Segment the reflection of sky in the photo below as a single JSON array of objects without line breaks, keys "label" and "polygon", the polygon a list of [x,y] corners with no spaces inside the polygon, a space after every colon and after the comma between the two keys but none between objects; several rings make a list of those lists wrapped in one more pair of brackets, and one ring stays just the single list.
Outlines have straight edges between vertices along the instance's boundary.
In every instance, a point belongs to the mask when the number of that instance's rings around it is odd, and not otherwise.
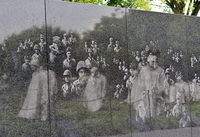
[{"label": "reflection of sky", "polygon": [[[118,17],[124,15],[124,9],[122,9],[115,11],[117,8],[105,6],[101,6],[86,4],[75,3],[59,1],[51,0],[47,0],[47,23],[55,27],[61,27],[64,31],[75,30],[78,32],[83,32],[89,29],[91,29],[95,22],[98,22],[102,16],[111,16],[111,13],[116,13]],[[40,27],[45,24],[44,1],[45,0],[28,0],[30,1],[24,0],[1,0],[0,13],[0,43],[2,43],[5,38],[13,33],[17,34],[23,30],[29,28],[34,25]],[[164,10],[157,7],[156,5],[160,4],[160,0],[153,0],[151,3],[153,7],[152,11],[157,11],[161,12]]]},{"label": "reflection of sky", "polygon": [[[111,13],[116,13],[118,17],[119,16],[122,16],[124,9],[119,10],[116,12],[116,8],[113,7],[84,4],[75,3],[58,1],[51,0],[47,0],[47,23],[48,25],[52,25],[54,27],[62,27],[60,28],[66,31],[72,30],[76,30],[78,32],[82,32],[87,30],[92,27],[90,27],[91,21],[99,20],[102,16],[111,16]],[[5,38],[13,33],[19,34],[22,30],[27,29],[34,25],[40,27],[45,24],[44,1],[45,0],[29,0],[31,1],[23,0],[6,0],[2,2],[1,0],[0,13],[0,43],[2,43]]]}]

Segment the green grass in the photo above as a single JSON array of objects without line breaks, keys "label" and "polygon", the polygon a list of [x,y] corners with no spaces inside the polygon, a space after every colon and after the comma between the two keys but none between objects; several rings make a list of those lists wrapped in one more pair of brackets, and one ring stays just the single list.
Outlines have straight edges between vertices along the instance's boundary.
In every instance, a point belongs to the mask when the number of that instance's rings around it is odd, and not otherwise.
[{"label": "green grass", "polygon": [[[20,109],[19,105],[20,103],[20,92],[12,92],[8,90],[7,92],[0,93],[0,136],[6,136],[10,137],[17,136],[28,137],[37,136],[41,137],[45,136],[49,137],[50,135],[55,136],[60,132],[64,131],[67,128],[72,128],[76,130],[78,134],[88,137],[91,136],[104,136],[122,134],[126,134],[131,132],[131,129],[127,127],[127,118],[130,117],[130,107],[125,104],[120,104],[120,100],[112,99],[111,102],[107,99],[104,102],[101,109],[96,112],[91,112],[87,110],[78,102],[59,99],[56,105],[56,114],[57,120],[64,120],[70,123],[71,127],[66,127],[62,125],[58,125],[58,127],[54,127],[54,125],[47,122],[43,122],[38,120],[30,120],[19,118],[17,118],[17,114],[19,113]],[[180,117],[176,117],[170,116],[166,119],[165,114],[155,118],[150,119],[146,119],[146,124],[154,130],[167,129],[178,128]],[[200,101],[195,101],[197,102],[192,102],[188,109],[189,111],[191,106],[191,112],[195,115],[200,118]],[[136,110],[132,109],[131,113],[133,117]],[[133,132],[139,132],[135,129],[132,129]],[[174,105],[174,104],[169,107],[170,110]],[[110,110],[112,107],[112,113]],[[51,131],[49,130],[51,126]]]},{"label": "green grass", "polygon": [[[87,110],[81,105],[77,102],[70,102],[63,101],[57,104],[56,108],[57,110],[57,115],[58,119],[67,119],[67,121],[71,123],[75,129],[79,132],[79,134],[87,136],[96,136],[100,135],[102,136],[106,135],[121,134],[125,134],[131,131],[129,130],[131,129],[127,129],[126,124],[126,117],[130,117],[130,113],[129,109],[130,109],[127,105],[123,104],[119,104],[119,100],[112,100],[111,106],[113,111],[111,113],[110,110],[110,105],[109,100],[105,100],[102,107],[99,111],[95,112],[91,112]],[[135,114],[134,110],[132,110],[132,114]]]},{"label": "green grass", "polygon": [[[199,118],[200,118],[200,101],[195,101],[191,103],[189,107],[189,111],[191,109],[191,112]],[[190,108],[190,107],[191,107],[192,108]]]},{"label": "green grass", "polygon": [[17,118],[18,112],[19,114],[20,109],[18,106],[20,102],[20,94],[14,93],[9,93],[11,92],[2,94],[0,94],[0,136],[16,137],[20,136],[21,137],[25,137],[30,136],[28,137],[36,136],[40,137],[48,136],[46,137],[50,136],[50,133],[54,134],[56,132],[50,132],[50,124],[47,122],[42,122],[38,120],[29,120],[25,119]]}]

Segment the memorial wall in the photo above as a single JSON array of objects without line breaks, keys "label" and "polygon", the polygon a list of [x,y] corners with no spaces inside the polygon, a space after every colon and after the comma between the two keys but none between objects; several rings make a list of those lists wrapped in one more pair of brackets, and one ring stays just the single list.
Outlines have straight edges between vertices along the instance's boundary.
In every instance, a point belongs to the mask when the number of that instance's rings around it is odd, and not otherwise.
[{"label": "memorial wall", "polygon": [[50,0],[48,1],[37,0],[28,2],[24,0],[3,1],[0,11],[0,112],[0,136],[57,136],[62,137],[117,136],[123,135],[132,136],[136,133],[147,132],[151,133],[155,131],[184,128],[192,132],[192,129],[200,126],[200,33],[200,17],[195,17],[119,8],[74,3]]}]

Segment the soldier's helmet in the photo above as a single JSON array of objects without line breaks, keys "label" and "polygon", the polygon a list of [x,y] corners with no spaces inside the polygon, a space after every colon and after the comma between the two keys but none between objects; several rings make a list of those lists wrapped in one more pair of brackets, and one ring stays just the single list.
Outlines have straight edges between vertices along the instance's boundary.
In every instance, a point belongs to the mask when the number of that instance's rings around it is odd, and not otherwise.
[{"label": "soldier's helmet", "polygon": [[68,35],[66,33],[62,36],[66,37]]},{"label": "soldier's helmet", "polygon": [[34,50],[39,50],[40,49],[39,45],[36,44],[34,47]]},{"label": "soldier's helmet", "polygon": [[59,43],[60,41],[60,37],[58,36],[54,36],[53,39],[53,43]]},{"label": "soldier's helmet", "polygon": [[81,68],[82,70],[82,68],[87,69],[86,65],[84,61],[79,61],[77,64],[76,70],[77,74]]},{"label": "soldier's helmet", "polygon": [[72,77],[72,76],[71,72],[67,69],[66,69],[63,74],[64,77],[68,76],[71,77]]}]

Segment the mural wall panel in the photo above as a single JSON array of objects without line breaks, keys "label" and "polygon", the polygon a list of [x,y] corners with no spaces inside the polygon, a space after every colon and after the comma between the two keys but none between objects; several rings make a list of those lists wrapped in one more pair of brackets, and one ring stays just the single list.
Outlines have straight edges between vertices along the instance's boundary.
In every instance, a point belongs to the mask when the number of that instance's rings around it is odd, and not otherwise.
[{"label": "mural wall panel", "polygon": [[167,134],[185,133],[190,136],[197,134],[199,123],[199,103],[200,96],[199,85],[200,81],[199,76],[199,65],[200,59],[198,47],[200,43],[199,39],[200,31],[197,25],[200,21],[199,17],[191,17],[185,16],[117,8],[57,1],[40,1],[28,2],[19,1],[3,2],[4,7],[11,5],[13,11],[3,7],[3,11],[0,18],[4,19],[0,25],[0,98],[1,116],[0,129],[0,135],[5,136],[72,136],[118,136],[122,135],[129,136],[143,136],[146,131],[148,135],[156,136]]}]

